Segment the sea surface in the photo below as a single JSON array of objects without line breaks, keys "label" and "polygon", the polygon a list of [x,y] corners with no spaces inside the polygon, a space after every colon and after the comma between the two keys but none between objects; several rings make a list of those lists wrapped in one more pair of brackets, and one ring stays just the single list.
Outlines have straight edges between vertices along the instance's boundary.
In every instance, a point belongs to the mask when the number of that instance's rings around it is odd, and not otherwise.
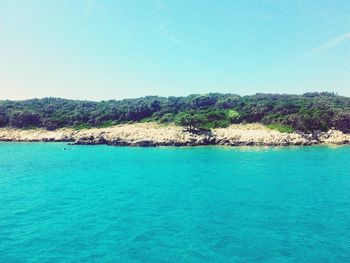
[{"label": "sea surface", "polygon": [[227,147],[149,148],[122,148],[103,146],[71,146],[61,143],[0,143],[0,262],[8,263],[15,262],[338,262],[350,262],[350,147],[343,147],[231,148]]}]

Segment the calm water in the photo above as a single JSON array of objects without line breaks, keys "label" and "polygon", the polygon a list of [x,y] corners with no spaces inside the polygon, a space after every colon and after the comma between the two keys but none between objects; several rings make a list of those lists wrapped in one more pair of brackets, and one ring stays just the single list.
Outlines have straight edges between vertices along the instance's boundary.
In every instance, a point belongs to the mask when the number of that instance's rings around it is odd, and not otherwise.
[{"label": "calm water", "polygon": [[69,146],[59,143],[38,143],[28,144],[0,143],[0,262],[218,262],[350,262],[350,147],[258,148],[117,148],[105,146]]}]

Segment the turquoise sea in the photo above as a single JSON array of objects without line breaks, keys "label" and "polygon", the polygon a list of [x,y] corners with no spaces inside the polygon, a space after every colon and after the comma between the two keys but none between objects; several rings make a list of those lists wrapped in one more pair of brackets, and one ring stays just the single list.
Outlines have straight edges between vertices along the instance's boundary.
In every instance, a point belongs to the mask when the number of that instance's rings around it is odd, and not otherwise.
[{"label": "turquoise sea", "polygon": [[239,148],[213,147],[175,148],[122,148],[103,146],[71,146],[61,143],[0,143],[0,262],[216,262],[350,262],[350,147]]}]

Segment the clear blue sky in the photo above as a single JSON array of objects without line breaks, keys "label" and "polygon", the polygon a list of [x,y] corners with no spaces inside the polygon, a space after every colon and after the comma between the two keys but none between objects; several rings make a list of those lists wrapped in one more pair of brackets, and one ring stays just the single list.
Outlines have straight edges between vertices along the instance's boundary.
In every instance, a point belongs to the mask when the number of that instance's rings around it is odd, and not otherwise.
[{"label": "clear blue sky", "polygon": [[149,95],[183,95],[198,93],[218,92],[243,94],[266,93],[303,93],[307,91],[331,91],[350,96],[350,0],[226,0],[208,1],[175,0],[75,1],[57,1],[41,0],[32,1],[0,0],[0,99],[18,99],[49,96],[97,100],[104,99],[134,97]]}]

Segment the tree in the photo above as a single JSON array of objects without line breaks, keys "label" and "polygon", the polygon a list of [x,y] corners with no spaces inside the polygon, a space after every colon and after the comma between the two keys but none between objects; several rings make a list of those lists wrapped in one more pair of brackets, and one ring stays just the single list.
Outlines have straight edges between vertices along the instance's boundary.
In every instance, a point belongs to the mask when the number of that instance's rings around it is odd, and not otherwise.
[{"label": "tree", "polygon": [[194,107],[195,108],[204,108],[212,106],[214,106],[216,102],[216,98],[212,95],[209,94],[207,95],[198,96],[192,99],[192,104]]},{"label": "tree", "polygon": [[8,118],[5,113],[0,112],[0,127],[3,127],[7,125],[8,123]]},{"label": "tree", "polygon": [[239,119],[240,115],[237,111],[233,110],[229,110],[227,114],[228,116],[228,120],[232,123],[238,122],[236,121]]},{"label": "tree", "polygon": [[342,131],[346,133],[350,133],[350,112],[345,112],[336,117],[336,119],[334,119],[333,123],[332,123],[335,128]]},{"label": "tree", "polygon": [[196,114],[192,114],[181,112],[183,113],[179,113],[175,118],[175,124],[177,125],[186,127],[187,130],[191,132],[195,131],[201,128],[205,121],[202,115]]},{"label": "tree", "polygon": [[41,121],[39,113],[31,112],[23,111],[25,112],[20,111],[16,111],[12,113],[10,117],[10,123],[13,127],[22,128],[29,127],[34,126],[32,127],[37,127],[40,125]]},{"label": "tree", "polygon": [[174,117],[173,114],[169,113],[165,113],[167,114],[164,114],[162,118],[160,120],[161,123],[169,123],[174,121]]}]

